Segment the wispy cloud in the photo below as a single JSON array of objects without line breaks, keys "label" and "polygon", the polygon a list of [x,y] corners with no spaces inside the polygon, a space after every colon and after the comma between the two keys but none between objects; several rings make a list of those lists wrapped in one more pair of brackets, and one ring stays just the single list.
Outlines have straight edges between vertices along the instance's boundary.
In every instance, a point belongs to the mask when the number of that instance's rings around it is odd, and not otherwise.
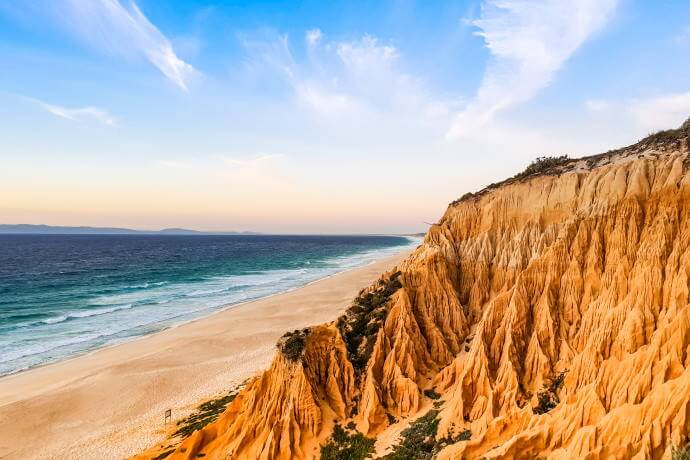
[{"label": "wispy cloud", "polygon": [[648,130],[665,129],[678,126],[690,116],[690,92],[667,94],[645,99],[634,100],[629,103],[628,108],[639,124]]},{"label": "wispy cloud", "polygon": [[257,78],[278,78],[285,83],[300,106],[322,115],[361,117],[363,112],[394,112],[399,115],[402,110],[413,109],[418,117],[420,112],[426,114],[439,113],[438,108],[446,103],[434,98],[419,78],[401,71],[398,64],[402,54],[394,45],[382,42],[379,38],[366,34],[356,39],[344,41],[331,41],[319,28],[305,31],[304,39],[308,47],[308,60],[300,61],[292,52],[289,37],[285,35],[275,35],[259,39],[240,37],[247,54],[245,63]]},{"label": "wispy cloud", "polygon": [[609,101],[597,99],[590,99],[585,102],[585,105],[588,110],[592,112],[601,112],[609,110],[611,108],[611,104]]},{"label": "wispy cloud", "polygon": [[617,117],[619,123],[626,118],[644,132],[648,132],[661,129],[666,129],[678,126],[690,116],[690,91],[664,94],[643,98],[637,98],[621,101],[591,100],[584,103],[589,112]]},{"label": "wispy cloud", "polygon": [[317,44],[321,39],[323,34],[321,30],[317,28],[309,30],[305,33],[305,39],[308,45],[313,46]]},{"label": "wispy cloud", "polygon": [[138,54],[143,56],[172,82],[186,91],[190,79],[196,72],[194,68],[177,56],[169,40],[141,11],[134,0],[130,0],[126,3],[116,0],[66,0],[62,1],[52,0],[54,17],[62,27],[79,38],[88,46],[93,47],[105,52],[121,54],[127,56]]},{"label": "wispy cloud", "polygon": [[686,26],[679,32],[673,37],[673,40],[676,44],[681,45],[687,45],[690,41],[690,25]]},{"label": "wispy cloud", "polygon": [[190,169],[192,165],[189,163],[183,161],[173,160],[158,160],[154,163],[163,167],[173,169]]},{"label": "wispy cloud", "polygon": [[573,53],[590,37],[608,22],[619,0],[579,0],[575,2],[567,0],[488,0],[482,7],[480,18],[471,23],[480,30],[476,34],[482,37],[491,54],[491,58],[481,84],[474,99],[456,117],[447,134],[451,138],[464,136],[478,130],[487,123],[498,113],[531,99],[542,89],[550,84],[555,75]]},{"label": "wispy cloud", "polygon": [[251,157],[239,157],[224,155],[218,155],[218,159],[226,165],[244,167],[255,167],[283,157],[283,154],[261,154]]},{"label": "wispy cloud", "polygon": [[78,122],[89,121],[95,121],[108,126],[115,126],[117,123],[114,117],[105,110],[97,107],[90,106],[73,108],[69,108],[46,103],[41,101],[35,100],[43,109],[55,116],[65,119]]}]

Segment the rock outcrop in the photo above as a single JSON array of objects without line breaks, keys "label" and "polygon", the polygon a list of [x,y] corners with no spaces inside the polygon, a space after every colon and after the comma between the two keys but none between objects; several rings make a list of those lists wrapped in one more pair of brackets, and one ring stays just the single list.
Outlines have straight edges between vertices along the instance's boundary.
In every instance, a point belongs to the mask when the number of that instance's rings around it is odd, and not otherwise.
[{"label": "rock outcrop", "polygon": [[[318,458],[320,445],[329,437],[335,423],[353,423],[359,431],[373,438],[429,408],[432,394],[441,396],[437,439],[451,440],[439,446],[438,458],[670,459],[673,447],[686,445],[690,431],[690,177],[688,154],[689,122],[680,129],[658,134],[624,149],[574,161],[563,159],[454,202],[410,257],[361,293],[344,315],[332,324],[314,327],[294,337],[286,336],[270,368],[248,384],[218,420],[188,438],[170,458],[242,458],[261,459]],[[460,432],[471,433],[470,440],[452,441]]]}]

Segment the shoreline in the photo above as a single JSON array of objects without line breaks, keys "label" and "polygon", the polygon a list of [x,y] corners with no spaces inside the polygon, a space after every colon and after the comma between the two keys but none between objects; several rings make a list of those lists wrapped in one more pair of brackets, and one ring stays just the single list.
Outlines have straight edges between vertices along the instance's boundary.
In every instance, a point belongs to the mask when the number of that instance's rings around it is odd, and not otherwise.
[{"label": "shoreline", "polygon": [[210,314],[143,336],[97,349],[56,362],[45,364],[0,377],[0,458],[63,458],[67,452],[70,458],[121,458],[133,455],[164,439],[163,413],[168,409],[173,410],[173,421],[186,416],[202,401],[230,389],[268,366],[273,355],[276,341],[285,331],[334,320],[361,289],[400,262],[413,249],[403,248],[397,254],[339,272],[294,288],[254,300],[226,306]]},{"label": "shoreline", "polygon": [[[276,296],[296,291],[303,288],[338,275],[363,268],[389,258],[395,257],[399,254],[405,252],[412,252],[413,246],[401,246],[399,251],[393,254],[384,254],[380,258],[372,260],[364,264],[346,268],[302,284],[252,299],[226,304],[209,311],[201,316],[190,318],[155,331],[145,334],[132,336],[116,342],[98,347],[77,352],[70,356],[24,368],[5,374],[0,374],[0,384],[4,378],[18,375],[32,370],[66,362],[96,353],[103,350],[144,339],[182,326],[206,319],[214,315],[251,303],[264,300]],[[2,396],[0,393],[0,408],[3,404]]]}]

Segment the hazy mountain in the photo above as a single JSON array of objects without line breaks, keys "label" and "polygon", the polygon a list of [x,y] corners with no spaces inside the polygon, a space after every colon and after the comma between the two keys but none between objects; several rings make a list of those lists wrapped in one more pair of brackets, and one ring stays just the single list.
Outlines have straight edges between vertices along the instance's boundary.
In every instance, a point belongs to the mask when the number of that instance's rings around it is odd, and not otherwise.
[{"label": "hazy mountain", "polygon": [[155,231],[120,228],[106,227],[70,226],[57,226],[26,224],[0,224],[0,234],[79,234],[126,235],[130,234],[137,235],[147,234],[154,235],[245,235],[259,234],[256,232],[236,232],[232,231],[218,232],[207,232],[178,228],[168,228]]}]

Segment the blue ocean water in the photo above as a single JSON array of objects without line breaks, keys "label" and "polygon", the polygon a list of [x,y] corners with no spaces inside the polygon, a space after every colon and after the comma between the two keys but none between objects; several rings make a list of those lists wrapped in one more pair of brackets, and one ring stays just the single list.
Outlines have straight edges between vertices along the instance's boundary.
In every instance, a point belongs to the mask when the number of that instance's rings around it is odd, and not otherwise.
[{"label": "blue ocean water", "polygon": [[288,290],[347,269],[362,265],[416,244],[416,239],[394,236],[276,236],[252,235],[212,236],[96,235],[0,235],[0,376],[150,333],[203,316],[227,306]]}]

